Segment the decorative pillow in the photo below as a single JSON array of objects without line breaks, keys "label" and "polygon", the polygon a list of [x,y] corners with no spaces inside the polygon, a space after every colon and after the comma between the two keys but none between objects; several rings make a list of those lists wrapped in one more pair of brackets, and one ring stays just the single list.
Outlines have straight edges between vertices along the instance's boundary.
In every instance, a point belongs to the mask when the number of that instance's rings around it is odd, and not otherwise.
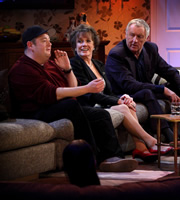
[{"label": "decorative pillow", "polygon": [[164,84],[168,82],[163,78],[158,75],[159,74],[154,74],[153,78],[152,79],[152,83],[158,85]]},{"label": "decorative pillow", "polygon": [[[152,83],[158,85],[164,84],[168,84],[166,80],[158,75],[159,74],[154,74],[153,78],[152,79]],[[180,69],[177,69],[179,72],[180,75]]]},{"label": "decorative pillow", "polygon": [[9,95],[8,78],[8,69],[5,69],[0,71],[0,121],[7,119],[9,117],[10,109],[10,100]]}]

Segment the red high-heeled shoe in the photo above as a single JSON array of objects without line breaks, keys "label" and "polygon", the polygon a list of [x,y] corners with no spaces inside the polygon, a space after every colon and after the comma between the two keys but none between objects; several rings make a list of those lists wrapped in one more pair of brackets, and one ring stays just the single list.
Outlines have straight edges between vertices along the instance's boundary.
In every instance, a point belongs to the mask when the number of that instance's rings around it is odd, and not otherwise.
[{"label": "red high-heeled shoe", "polygon": [[[165,155],[170,153],[171,151],[172,153],[173,147],[167,146],[161,146],[161,150],[160,151],[161,155]],[[158,148],[156,144],[154,147],[153,145],[153,147],[148,149],[150,153],[158,153]]]},{"label": "red high-heeled shoe", "polygon": [[155,153],[151,153],[147,151],[145,151],[143,152],[137,149],[136,149],[132,152],[132,156],[134,159],[137,158],[141,159],[145,162],[154,162],[158,159],[158,155]]}]

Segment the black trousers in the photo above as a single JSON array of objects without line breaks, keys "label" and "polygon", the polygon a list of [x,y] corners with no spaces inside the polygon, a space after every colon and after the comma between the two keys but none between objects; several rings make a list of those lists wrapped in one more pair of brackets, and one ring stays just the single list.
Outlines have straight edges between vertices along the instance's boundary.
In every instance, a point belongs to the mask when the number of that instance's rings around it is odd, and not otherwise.
[{"label": "black trousers", "polygon": [[[149,113],[149,116],[153,114],[164,114],[158,101],[158,99],[163,99],[167,98],[162,94],[163,95],[157,95],[154,93],[149,89],[144,89],[140,91],[130,96],[132,96],[135,102],[139,102],[144,104],[146,106]],[[149,120],[150,126],[152,131],[155,132],[157,128],[157,120],[155,119],[149,118]],[[166,128],[170,127],[169,126],[168,122],[164,120],[162,120],[161,123],[161,129]]]},{"label": "black trousers", "polygon": [[74,139],[83,139],[89,143],[92,147],[96,155],[97,162],[98,164],[104,160],[111,157],[115,156],[124,157],[124,155],[118,141],[112,122],[110,115],[107,111],[101,108],[98,108],[82,106],[75,100],[71,99],[65,99],[59,101],[56,103],[46,107],[37,112],[33,117],[34,119],[38,119],[49,123],[50,122],[58,120],[64,118],[66,118],[72,121],[74,128]]}]

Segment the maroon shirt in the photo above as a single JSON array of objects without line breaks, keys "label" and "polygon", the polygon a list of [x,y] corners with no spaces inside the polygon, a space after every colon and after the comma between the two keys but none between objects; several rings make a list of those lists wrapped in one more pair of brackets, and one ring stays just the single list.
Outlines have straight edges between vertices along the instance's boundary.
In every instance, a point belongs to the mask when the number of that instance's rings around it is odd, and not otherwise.
[{"label": "maroon shirt", "polygon": [[25,55],[23,55],[14,65],[11,69],[9,73],[9,83],[10,89],[12,96],[11,100],[13,105],[17,108],[20,113],[26,112],[34,112],[42,108],[43,106],[52,104],[57,101],[56,96],[56,89],[59,87],[68,87],[68,84],[61,69],[57,66],[55,62],[50,60],[43,66],[39,64],[35,61]]}]

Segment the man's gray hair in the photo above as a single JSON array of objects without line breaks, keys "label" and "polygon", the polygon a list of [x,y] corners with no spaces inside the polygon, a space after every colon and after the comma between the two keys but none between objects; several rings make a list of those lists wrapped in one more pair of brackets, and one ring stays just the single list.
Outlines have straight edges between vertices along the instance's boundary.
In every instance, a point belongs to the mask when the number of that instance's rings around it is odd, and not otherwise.
[{"label": "man's gray hair", "polygon": [[132,24],[134,24],[138,27],[144,27],[145,29],[146,34],[146,38],[149,36],[150,32],[150,28],[148,24],[142,19],[136,18],[138,19],[133,19],[127,24],[126,31],[126,35],[129,28]]}]

